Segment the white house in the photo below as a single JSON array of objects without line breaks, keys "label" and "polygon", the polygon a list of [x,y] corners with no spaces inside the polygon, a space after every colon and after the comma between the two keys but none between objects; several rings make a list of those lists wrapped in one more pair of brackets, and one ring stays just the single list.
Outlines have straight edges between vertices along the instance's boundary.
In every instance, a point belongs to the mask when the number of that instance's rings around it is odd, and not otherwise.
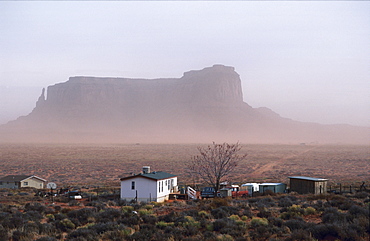
[{"label": "white house", "polygon": [[159,202],[163,202],[169,199],[169,194],[177,191],[177,176],[164,172],[159,171],[157,172],[150,172],[150,167],[146,166],[147,167],[143,167],[143,173],[126,177],[120,179],[121,183],[121,190],[120,199],[130,201],[132,200],[149,202],[152,201]]},{"label": "white house", "polygon": [[8,188],[15,189],[25,187],[31,187],[39,189],[43,189],[45,185],[46,181],[46,180],[36,176],[32,175],[10,175],[0,178],[0,188]]}]

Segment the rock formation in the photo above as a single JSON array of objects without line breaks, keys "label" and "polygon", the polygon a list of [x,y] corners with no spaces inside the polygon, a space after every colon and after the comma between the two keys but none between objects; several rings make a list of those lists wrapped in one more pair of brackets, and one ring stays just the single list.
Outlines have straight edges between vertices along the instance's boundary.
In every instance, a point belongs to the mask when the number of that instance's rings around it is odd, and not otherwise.
[{"label": "rock formation", "polygon": [[[34,109],[28,116],[22,117],[1,127],[0,132],[6,141],[13,141],[22,140],[26,141],[87,142],[185,142],[238,141],[247,142],[294,142],[364,142],[367,138],[362,134],[364,129],[347,126],[339,127],[297,122],[282,117],[267,108],[253,108],[243,101],[243,97],[240,78],[233,68],[221,65],[216,65],[200,70],[185,72],[181,78],[163,79],[138,79],[118,78],[72,77],[66,82],[47,87],[47,99],[43,89]],[[367,128],[365,133],[370,133]]]}]

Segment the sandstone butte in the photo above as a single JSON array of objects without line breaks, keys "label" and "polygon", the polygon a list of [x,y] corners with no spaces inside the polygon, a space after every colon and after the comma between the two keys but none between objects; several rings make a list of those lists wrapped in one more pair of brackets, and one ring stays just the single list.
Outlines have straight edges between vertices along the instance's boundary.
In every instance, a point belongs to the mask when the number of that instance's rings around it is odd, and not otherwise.
[{"label": "sandstone butte", "polygon": [[370,128],[345,125],[323,125],[315,123],[306,123],[284,118],[267,108],[253,108],[243,101],[243,96],[240,77],[233,67],[215,65],[204,69],[185,72],[181,78],[138,79],[120,78],[86,77],[71,77],[68,81],[50,86],[43,90],[32,112],[0,127],[0,142],[52,142],[105,143],[208,143],[213,142],[272,143],[287,143],[291,144],[308,143],[369,144]]}]

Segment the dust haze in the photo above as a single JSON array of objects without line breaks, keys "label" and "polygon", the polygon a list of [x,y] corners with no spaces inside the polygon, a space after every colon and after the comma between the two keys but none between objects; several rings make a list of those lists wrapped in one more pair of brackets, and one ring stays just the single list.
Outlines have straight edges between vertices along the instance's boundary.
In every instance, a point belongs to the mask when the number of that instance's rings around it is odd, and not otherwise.
[{"label": "dust haze", "polygon": [[226,2],[169,1],[159,2],[6,2],[0,2],[0,125],[1,142],[17,141],[60,142],[185,142],[240,141],[250,143],[369,143],[370,112],[369,57],[368,38],[370,34],[369,19],[370,2],[258,2],[254,1]]},{"label": "dust haze", "polygon": [[137,79],[121,78],[71,77],[68,81],[49,86],[47,90],[43,89],[34,109],[30,114],[4,125],[0,129],[3,141],[8,142],[79,142],[86,143],[209,143],[213,141],[219,142],[270,143],[322,143],[367,144],[370,129],[345,125],[324,125],[294,121],[280,116],[267,108],[253,108],[243,101],[243,95],[240,76],[233,67],[218,64],[198,70],[192,70],[185,72],[181,78]]}]

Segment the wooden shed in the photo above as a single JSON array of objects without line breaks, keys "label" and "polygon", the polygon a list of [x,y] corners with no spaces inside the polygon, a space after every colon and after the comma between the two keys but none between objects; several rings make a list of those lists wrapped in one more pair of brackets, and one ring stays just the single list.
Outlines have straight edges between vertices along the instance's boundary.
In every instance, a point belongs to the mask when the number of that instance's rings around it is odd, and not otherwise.
[{"label": "wooden shed", "polygon": [[310,177],[298,176],[291,176],[290,179],[290,191],[296,192],[300,194],[323,194],[327,193],[327,183],[328,179]]}]

